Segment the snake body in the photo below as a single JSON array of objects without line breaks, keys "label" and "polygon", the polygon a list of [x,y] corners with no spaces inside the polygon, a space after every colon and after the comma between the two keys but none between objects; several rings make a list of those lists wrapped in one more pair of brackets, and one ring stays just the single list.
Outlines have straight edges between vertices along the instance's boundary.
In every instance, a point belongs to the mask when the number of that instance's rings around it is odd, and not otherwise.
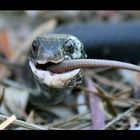
[{"label": "snake body", "polygon": [[65,24],[57,26],[52,32],[53,33],[58,34],[62,33],[67,34],[71,34],[75,36],[84,44],[84,48],[88,56],[88,58],[97,59],[105,59],[114,60],[132,63],[134,64],[138,64],[140,60],[140,20],[126,20],[128,21],[114,22],[82,22]]}]

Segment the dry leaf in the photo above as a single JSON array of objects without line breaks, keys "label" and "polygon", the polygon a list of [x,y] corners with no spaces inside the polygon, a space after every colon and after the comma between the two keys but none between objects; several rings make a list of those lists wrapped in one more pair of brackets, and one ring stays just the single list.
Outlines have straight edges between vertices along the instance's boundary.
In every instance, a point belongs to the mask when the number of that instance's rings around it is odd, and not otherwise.
[{"label": "dry leaf", "polygon": [[9,42],[8,35],[7,31],[1,31],[0,34],[0,51],[9,59],[13,56],[14,52],[15,51],[11,48],[10,47]]}]

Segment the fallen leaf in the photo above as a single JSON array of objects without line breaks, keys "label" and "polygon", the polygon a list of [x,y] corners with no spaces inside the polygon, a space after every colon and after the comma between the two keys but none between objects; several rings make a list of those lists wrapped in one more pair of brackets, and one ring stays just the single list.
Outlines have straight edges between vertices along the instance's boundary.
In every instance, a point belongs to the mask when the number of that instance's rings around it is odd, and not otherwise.
[{"label": "fallen leaf", "polygon": [[15,51],[11,48],[10,47],[9,42],[8,33],[5,29],[4,31],[1,31],[0,34],[0,49],[1,53],[2,53],[9,59],[13,56],[14,52]]}]

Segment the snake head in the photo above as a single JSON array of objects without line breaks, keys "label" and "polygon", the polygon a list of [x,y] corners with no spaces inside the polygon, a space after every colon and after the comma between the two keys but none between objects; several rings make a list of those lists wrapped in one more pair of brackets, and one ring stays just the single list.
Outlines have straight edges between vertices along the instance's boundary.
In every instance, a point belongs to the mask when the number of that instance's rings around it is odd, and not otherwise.
[{"label": "snake head", "polygon": [[39,37],[36,38],[33,42],[30,50],[28,54],[29,61],[30,67],[33,73],[37,80],[42,81],[42,83],[46,84],[47,86],[57,88],[61,88],[67,86],[74,86],[82,82],[82,78],[81,69],[71,70],[73,71],[65,72],[60,74],[56,73],[53,73],[49,71],[47,71],[47,67],[51,65],[54,65],[61,62],[66,60],[77,59],[85,58],[86,56],[83,45],[77,38],[71,35],[59,34],[51,34],[47,35],[43,35]]},{"label": "snake head", "polygon": [[59,62],[63,61],[63,55],[61,50],[59,46],[61,45],[59,44],[60,42],[53,40],[48,40],[47,38],[43,37],[37,37],[33,42],[30,50],[28,54],[28,58],[34,61],[36,61],[40,63],[41,64],[43,64],[47,62],[59,63]]}]

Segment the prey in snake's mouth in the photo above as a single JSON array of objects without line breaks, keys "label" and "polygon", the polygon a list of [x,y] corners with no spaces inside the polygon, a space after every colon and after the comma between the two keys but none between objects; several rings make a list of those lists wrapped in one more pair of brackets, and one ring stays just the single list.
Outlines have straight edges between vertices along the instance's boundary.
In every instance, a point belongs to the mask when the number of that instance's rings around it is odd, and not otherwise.
[{"label": "prey in snake's mouth", "polygon": [[39,63],[35,63],[31,61],[29,63],[32,71],[36,77],[37,78],[47,85],[51,87],[60,88],[61,88],[67,84],[67,82],[75,76],[80,72],[80,69],[73,70],[68,72],[65,72],[60,74],[51,72],[51,71],[46,70],[48,66],[56,64],[52,62],[47,62],[43,64]]},{"label": "prey in snake's mouth", "polygon": [[68,36],[61,35],[57,36],[54,34],[50,35],[48,35],[44,37],[43,36],[41,37],[36,38],[33,43],[32,46],[28,55],[29,57],[29,64],[32,71],[36,79],[40,81],[46,85],[52,87],[56,88],[60,88],[70,85],[68,84],[72,82],[70,81],[76,82],[78,77],[77,75],[81,73],[81,69],[78,69],[66,72],[60,73],[54,73],[50,71],[47,70],[47,67],[53,65],[60,63],[63,61],[67,60],[76,59],[80,58],[85,57],[85,53],[84,53],[82,44],[81,43],[76,37],[67,35]]},{"label": "prey in snake's mouth", "polygon": [[43,71],[47,70],[48,67],[54,65],[58,63],[54,62],[47,62],[45,63],[34,63],[35,67],[40,70],[45,70]]}]

